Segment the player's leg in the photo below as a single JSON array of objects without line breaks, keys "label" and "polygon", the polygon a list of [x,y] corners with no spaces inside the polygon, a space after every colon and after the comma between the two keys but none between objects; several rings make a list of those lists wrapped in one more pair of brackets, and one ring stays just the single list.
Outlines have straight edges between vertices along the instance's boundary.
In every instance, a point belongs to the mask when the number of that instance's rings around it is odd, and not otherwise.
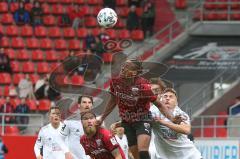
[{"label": "player's leg", "polygon": [[127,123],[123,123],[121,124],[123,128],[124,127],[126,137],[127,137],[129,149],[131,152],[134,158],[135,159],[139,159],[138,149],[137,142],[137,138],[135,129],[133,128],[131,124]]},{"label": "player's leg", "polygon": [[139,158],[142,159],[150,159],[149,149],[151,137],[151,124],[148,122],[138,122],[136,129],[137,141],[139,154]]}]

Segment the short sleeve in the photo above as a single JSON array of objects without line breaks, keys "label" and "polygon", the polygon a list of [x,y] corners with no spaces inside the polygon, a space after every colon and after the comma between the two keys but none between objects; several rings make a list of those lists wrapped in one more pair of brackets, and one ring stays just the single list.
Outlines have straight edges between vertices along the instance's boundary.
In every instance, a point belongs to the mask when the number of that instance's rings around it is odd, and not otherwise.
[{"label": "short sleeve", "polygon": [[65,121],[64,122],[60,130],[60,134],[66,137],[67,136],[68,136],[70,132],[69,123],[70,122]]},{"label": "short sleeve", "polygon": [[103,132],[104,137],[103,135],[103,141],[106,147],[105,147],[108,151],[112,152],[113,150],[119,147],[119,145],[116,139],[110,132],[111,131],[105,130]]},{"label": "short sleeve", "polygon": [[43,143],[44,145],[43,140],[44,140],[43,137],[43,132],[42,128],[39,132],[37,139],[34,146],[34,150],[36,157],[40,155],[41,154],[41,150],[43,147]]}]

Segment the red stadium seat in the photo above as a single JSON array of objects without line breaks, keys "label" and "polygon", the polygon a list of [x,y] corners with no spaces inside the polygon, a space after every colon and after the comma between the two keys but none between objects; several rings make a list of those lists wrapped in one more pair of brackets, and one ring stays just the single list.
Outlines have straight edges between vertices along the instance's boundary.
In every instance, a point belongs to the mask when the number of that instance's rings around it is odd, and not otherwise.
[{"label": "red stadium seat", "polygon": [[110,36],[110,39],[116,39],[117,37],[116,30],[114,29],[106,29],[106,33]]},{"label": "red stadium seat", "polygon": [[41,37],[39,38],[43,37],[46,37],[47,35],[47,29],[45,27],[41,26],[37,26],[35,29],[35,36],[37,37]]},{"label": "red stadium seat", "polygon": [[96,17],[87,17],[85,23],[86,27],[96,27],[97,25]]},{"label": "red stadium seat", "polygon": [[19,60],[29,60],[30,58],[28,51],[24,49],[20,49],[22,50],[17,50],[16,53],[16,58]]},{"label": "red stadium seat", "polygon": [[2,25],[0,25],[0,32],[2,35],[4,31],[2,30],[4,30]]},{"label": "red stadium seat", "polygon": [[55,49],[60,50],[66,50],[67,48],[67,44],[65,40],[63,39],[59,39],[55,41]]},{"label": "red stadium seat", "polygon": [[127,17],[129,12],[129,8],[127,7],[122,7],[117,10],[117,14],[121,17]]},{"label": "red stadium seat", "polygon": [[30,62],[24,62],[22,65],[22,71],[25,73],[33,73],[35,71],[34,68],[34,63],[33,63],[29,61]]},{"label": "red stadium seat", "polygon": [[20,80],[25,78],[25,75],[21,73],[17,73],[19,74],[14,74],[13,77],[13,84],[18,85],[20,81]]},{"label": "red stadium seat", "polygon": [[240,9],[240,1],[238,0],[231,0],[231,9]]},{"label": "red stadium seat", "polygon": [[118,19],[117,23],[116,24],[116,28],[119,28],[117,29],[121,28],[125,28],[125,25],[121,19]]},{"label": "red stadium seat", "polygon": [[39,47],[39,40],[35,38],[29,38],[26,40],[27,48],[30,49],[38,49]]},{"label": "red stadium seat", "polygon": [[205,8],[211,10],[212,9],[216,9],[217,8],[217,4],[215,4],[213,3],[217,1],[215,0],[207,0],[206,2],[205,0],[204,7]]},{"label": "red stadium seat", "polygon": [[81,9],[85,15],[91,15],[90,7],[86,5],[82,7],[81,8]]},{"label": "red stadium seat", "polygon": [[33,111],[37,110],[37,106],[36,101],[32,99],[28,99],[27,101],[26,99],[26,103],[29,107],[31,111]]},{"label": "red stadium seat", "polygon": [[57,61],[58,59],[57,52],[53,50],[48,50],[50,51],[46,51],[46,60],[49,61]]},{"label": "red stadium seat", "polygon": [[9,26],[6,28],[6,35],[9,36],[18,36],[18,30],[17,26],[13,25]]},{"label": "red stadium seat", "polygon": [[46,16],[44,16],[43,19],[43,24],[47,26],[52,26],[56,25],[56,20],[54,16],[50,15]]},{"label": "red stadium seat", "polygon": [[13,2],[15,3],[11,3],[10,8],[10,10],[13,14],[19,7],[19,3],[17,2]]},{"label": "red stadium seat", "polygon": [[128,30],[126,29],[122,29],[124,30],[120,30],[119,33],[119,38],[122,39],[129,39],[130,38],[130,34]]},{"label": "red stadium seat", "polygon": [[112,57],[112,53],[104,53],[103,56],[103,61],[106,63],[111,63],[113,58]]},{"label": "red stadium seat", "polygon": [[72,0],[60,0],[60,3],[65,4],[71,4],[72,2]]},{"label": "red stadium seat", "polygon": [[41,74],[45,73],[49,73],[50,69],[48,63],[46,62],[40,62],[38,63],[37,64],[37,72]]},{"label": "red stadium seat", "polygon": [[5,135],[19,135],[20,133],[20,132],[17,126],[5,126]]},{"label": "red stadium seat", "polygon": [[[19,98],[14,98],[10,100],[10,102],[14,107],[15,109],[16,107],[17,106],[21,103],[21,102]],[[10,85],[10,87],[11,87],[11,86]]]},{"label": "red stadium seat", "polygon": [[90,13],[94,16],[97,16],[99,12],[102,8],[101,6],[95,6],[93,7],[92,8],[92,13]]},{"label": "red stadium seat", "polygon": [[21,66],[19,62],[15,61],[11,61],[10,63],[12,71],[15,73],[22,71],[21,70],[20,66]]},{"label": "red stadium seat", "polygon": [[216,131],[216,137],[221,137],[222,138],[227,137],[227,129],[225,128],[217,128]]},{"label": "red stadium seat", "polygon": [[14,22],[12,14],[8,13],[7,14],[3,14],[1,19],[1,23],[4,25],[8,25],[13,23]]},{"label": "red stadium seat", "polygon": [[54,4],[58,3],[58,0],[47,0],[48,3]]},{"label": "red stadium seat", "polygon": [[24,48],[24,42],[22,38],[18,37],[14,38],[12,40],[12,46],[13,48],[20,49]]},{"label": "red stadium seat", "polygon": [[217,19],[220,20],[227,20],[228,18],[228,13],[226,12],[221,12],[217,15]]},{"label": "red stadium seat", "polygon": [[69,51],[60,51],[59,54],[59,58],[60,60],[64,60],[65,58],[69,56]]},{"label": "red stadium seat", "polygon": [[1,44],[1,47],[6,48],[10,47],[9,38],[5,37],[2,37],[1,42],[0,40]]},{"label": "red stadium seat", "polygon": [[69,43],[69,49],[72,50],[79,50],[80,48],[80,41],[78,40],[70,40]]},{"label": "red stadium seat", "polygon": [[0,13],[4,13],[8,12],[8,4],[5,2],[0,2]]},{"label": "red stadium seat", "polygon": [[204,133],[204,137],[213,137],[214,135],[214,129],[212,128],[204,128],[204,132],[202,133]]},{"label": "red stadium seat", "polygon": [[87,29],[85,28],[80,28],[77,30],[77,34],[78,38],[81,38],[82,39],[86,37],[87,35]]},{"label": "red stadium seat", "polygon": [[59,62],[51,62],[50,67],[50,72],[54,71],[60,64],[61,66],[61,63]]},{"label": "red stadium seat", "polygon": [[41,5],[42,9],[44,14],[50,14],[51,13],[50,6],[49,5],[45,3],[46,4]]},{"label": "red stadium seat", "polygon": [[27,25],[23,26],[21,29],[21,33],[20,31],[21,35],[21,36],[25,37],[29,37],[33,35],[33,28],[31,26]]},{"label": "red stadium seat", "polygon": [[15,56],[15,51],[12,49],[6,49],[4,50],[7,55],[8,55],[11,60],[15,59],[16,55]]},{"label": "red stadium seat", "polygon": [[143,8],[139,7],[137,8],[136,9],[137,14],[140,18],[141,17],[143,12]]},{"label": "red stadium seat", "polygon": [[47,38],[40,40],[40,48],[42,49],[49,50],[47,49],[52,49],[53,45],[52,42],[53,41]]},{"label": "red stadium seat", "polygon": [[0,77],[1,81],[0,79],[0,84],[10,84],[11,82],[11,77],[9,73],[0,73]]},{"label": "red stadium seat", "polygon": [[[0,98],[0,105],[1,105],[5,104],[6,100],[5,98]],[[1,88],[2,96],[4,95],[4,92]]]},{"label": "red stadium seat", "polygon": [[10,86],[9,85],[5,85],[4,87],[4,91],[3,94],[5,97],[9,96],[9,91],[10,87],[9,89]]},{"label": "red stadium seat", "polygon": [[52,14],[59,15],[63,13],[63,6],[59,4],[55,4],[53,5],[52,6]]},{"label": "red stadium seat", "polygon": [[240,20],[240,14],[238,13],[234,13],[232,14],[231,15],[231,19],[234,20]]},{"label": "red stadium seat", "polygon": [[41,100],[39,102],[39,110],[42,111],[48,111],[51,105],[51,102],[49,100],[45,99]]},{"label": "red stadium seat", "polygon": [[74,3],[79,5],[83,5],[85,2],[85,0],[73,0]]},{"label": "red stadium seat", "polygon": [[81,76],[77,75],[73,75],[71,78],[71,83],[74,85],[82,85],[84,82],[84,78]]},{"label": "red stadium seat", "polygon": [[33,5],[32,3],[26,3],[25,5],[25,9],[29,12],[31,12]]},{"label": "red stadium seat", "polygon": [[63,30],[63,34],[64,38],[74,38],[75,36],[75,30],[71,27],[67,27],[69,28],[64,28]]},{"label": "red stadium seat", "polygon": [[51,27],[48,31],[48,36],[52,38],[60,38],[61,36],[61,31],[59,27]]},{"label": "red stadium seat", "polygon": [[96,5],[100,4],[100,0],[88,0],[87,3],[89,5]]},{"label": "red stadium seat", "polygon": [[32,60],[37,61],[43,61],[44,59],[44,52],[41,50],[33,50],[32,53]]},{"label": "red stadium seat", "polygon": [[92,35],[94,36],[98,36],[100,33],[100,29],[98,28],[93,28],[92,31]]},{"label": "red stadium seat", "polygon": [[140,41],[144,40],[144,34],[142,30],[133,30],[131,33],[131,37],[133,40]]},{"label": "red stadium seat", "polygon": [[35,74],[29,74],[29,77],[33,84],[35,84],[39,79],[40,78],[38,74],[34,73]]},{"label": "red stadium seat", "polygon": [[127,4],[127,1],[125,0],[116,0],[117,7],[118,6],[122,6]]}]

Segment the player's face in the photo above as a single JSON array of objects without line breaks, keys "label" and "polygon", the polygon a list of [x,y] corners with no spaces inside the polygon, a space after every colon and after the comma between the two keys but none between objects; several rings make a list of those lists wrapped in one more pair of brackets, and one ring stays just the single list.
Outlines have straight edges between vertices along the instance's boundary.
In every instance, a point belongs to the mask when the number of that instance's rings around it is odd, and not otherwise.
[{"label": "player's face", "polygon": [[94,115],[90,113],[86,114],[85,114],[83,118],[82,116],[82,122],[84,130],[87,135],[94,135],[96,132],[96,119]]},{"label": "player's face", "polygon": [[81,102],[79,105],[80,112],[82,113],[83,112],[90,111],[92,108],[93,104],[90,98],[86,97],[82,97]]},{"label": "player's face", "polygon": [[176,107],[177,105],[177,98],[175,94],[171,92],[167,92],[165,93],[161,96],[162,104],[166,107],[172,109]]},{"label": "player's face", "polygon": [[151,84],[151,89],[154,94],[154,95],[158,95],[159,94],[163,91],[161,87],[157,84]]},{"label": "player's face", "polygon": [[118,135],[122,136],[124,133],[124,128],[123,127],[120,127],[116,128],[116,131]]},{"label": "player's face", "polygon": [[137,72],[135,64],[128,60],[121,66],[120,76],[123,78],[132,78],[136,76],[137,74]]},{"label": "player's face", "polygon": [[61,119],[61,114],[59,109],[52,109],[49,115],[49,117],[50,123],[55,124],[59,124]]}]

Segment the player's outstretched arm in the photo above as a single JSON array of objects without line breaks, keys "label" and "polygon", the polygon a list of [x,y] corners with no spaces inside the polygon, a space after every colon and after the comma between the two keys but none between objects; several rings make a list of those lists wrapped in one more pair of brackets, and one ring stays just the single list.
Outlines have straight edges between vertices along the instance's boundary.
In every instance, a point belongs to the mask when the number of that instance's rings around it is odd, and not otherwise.
[{"label": "player's outstretched arm", "polygon": [[164,120],[159,118],[154,119],[161,124],[175,131],[176,132],[183,134],[189,135],[191,132],[191,125],[184,122],[182,122],[179,124],[177,124],[167,121]]},{"label": "player's outstretched arm", "polygon": [[111,152],[112,154],[115,158],[116,159],[125,159],[123,158],[122,158],[121,154],[119,150],[119,148],[116,148]]},{"label": "player's outstretched arm", "polygon": [[43,140],[42,130],[40,130],[38,136],[38,137],[35,143],[34,148],[34,152],[37,159],[42,159],[43,158],[41,154],[41,149],[43,146],[43,142],[42,138]]}]

